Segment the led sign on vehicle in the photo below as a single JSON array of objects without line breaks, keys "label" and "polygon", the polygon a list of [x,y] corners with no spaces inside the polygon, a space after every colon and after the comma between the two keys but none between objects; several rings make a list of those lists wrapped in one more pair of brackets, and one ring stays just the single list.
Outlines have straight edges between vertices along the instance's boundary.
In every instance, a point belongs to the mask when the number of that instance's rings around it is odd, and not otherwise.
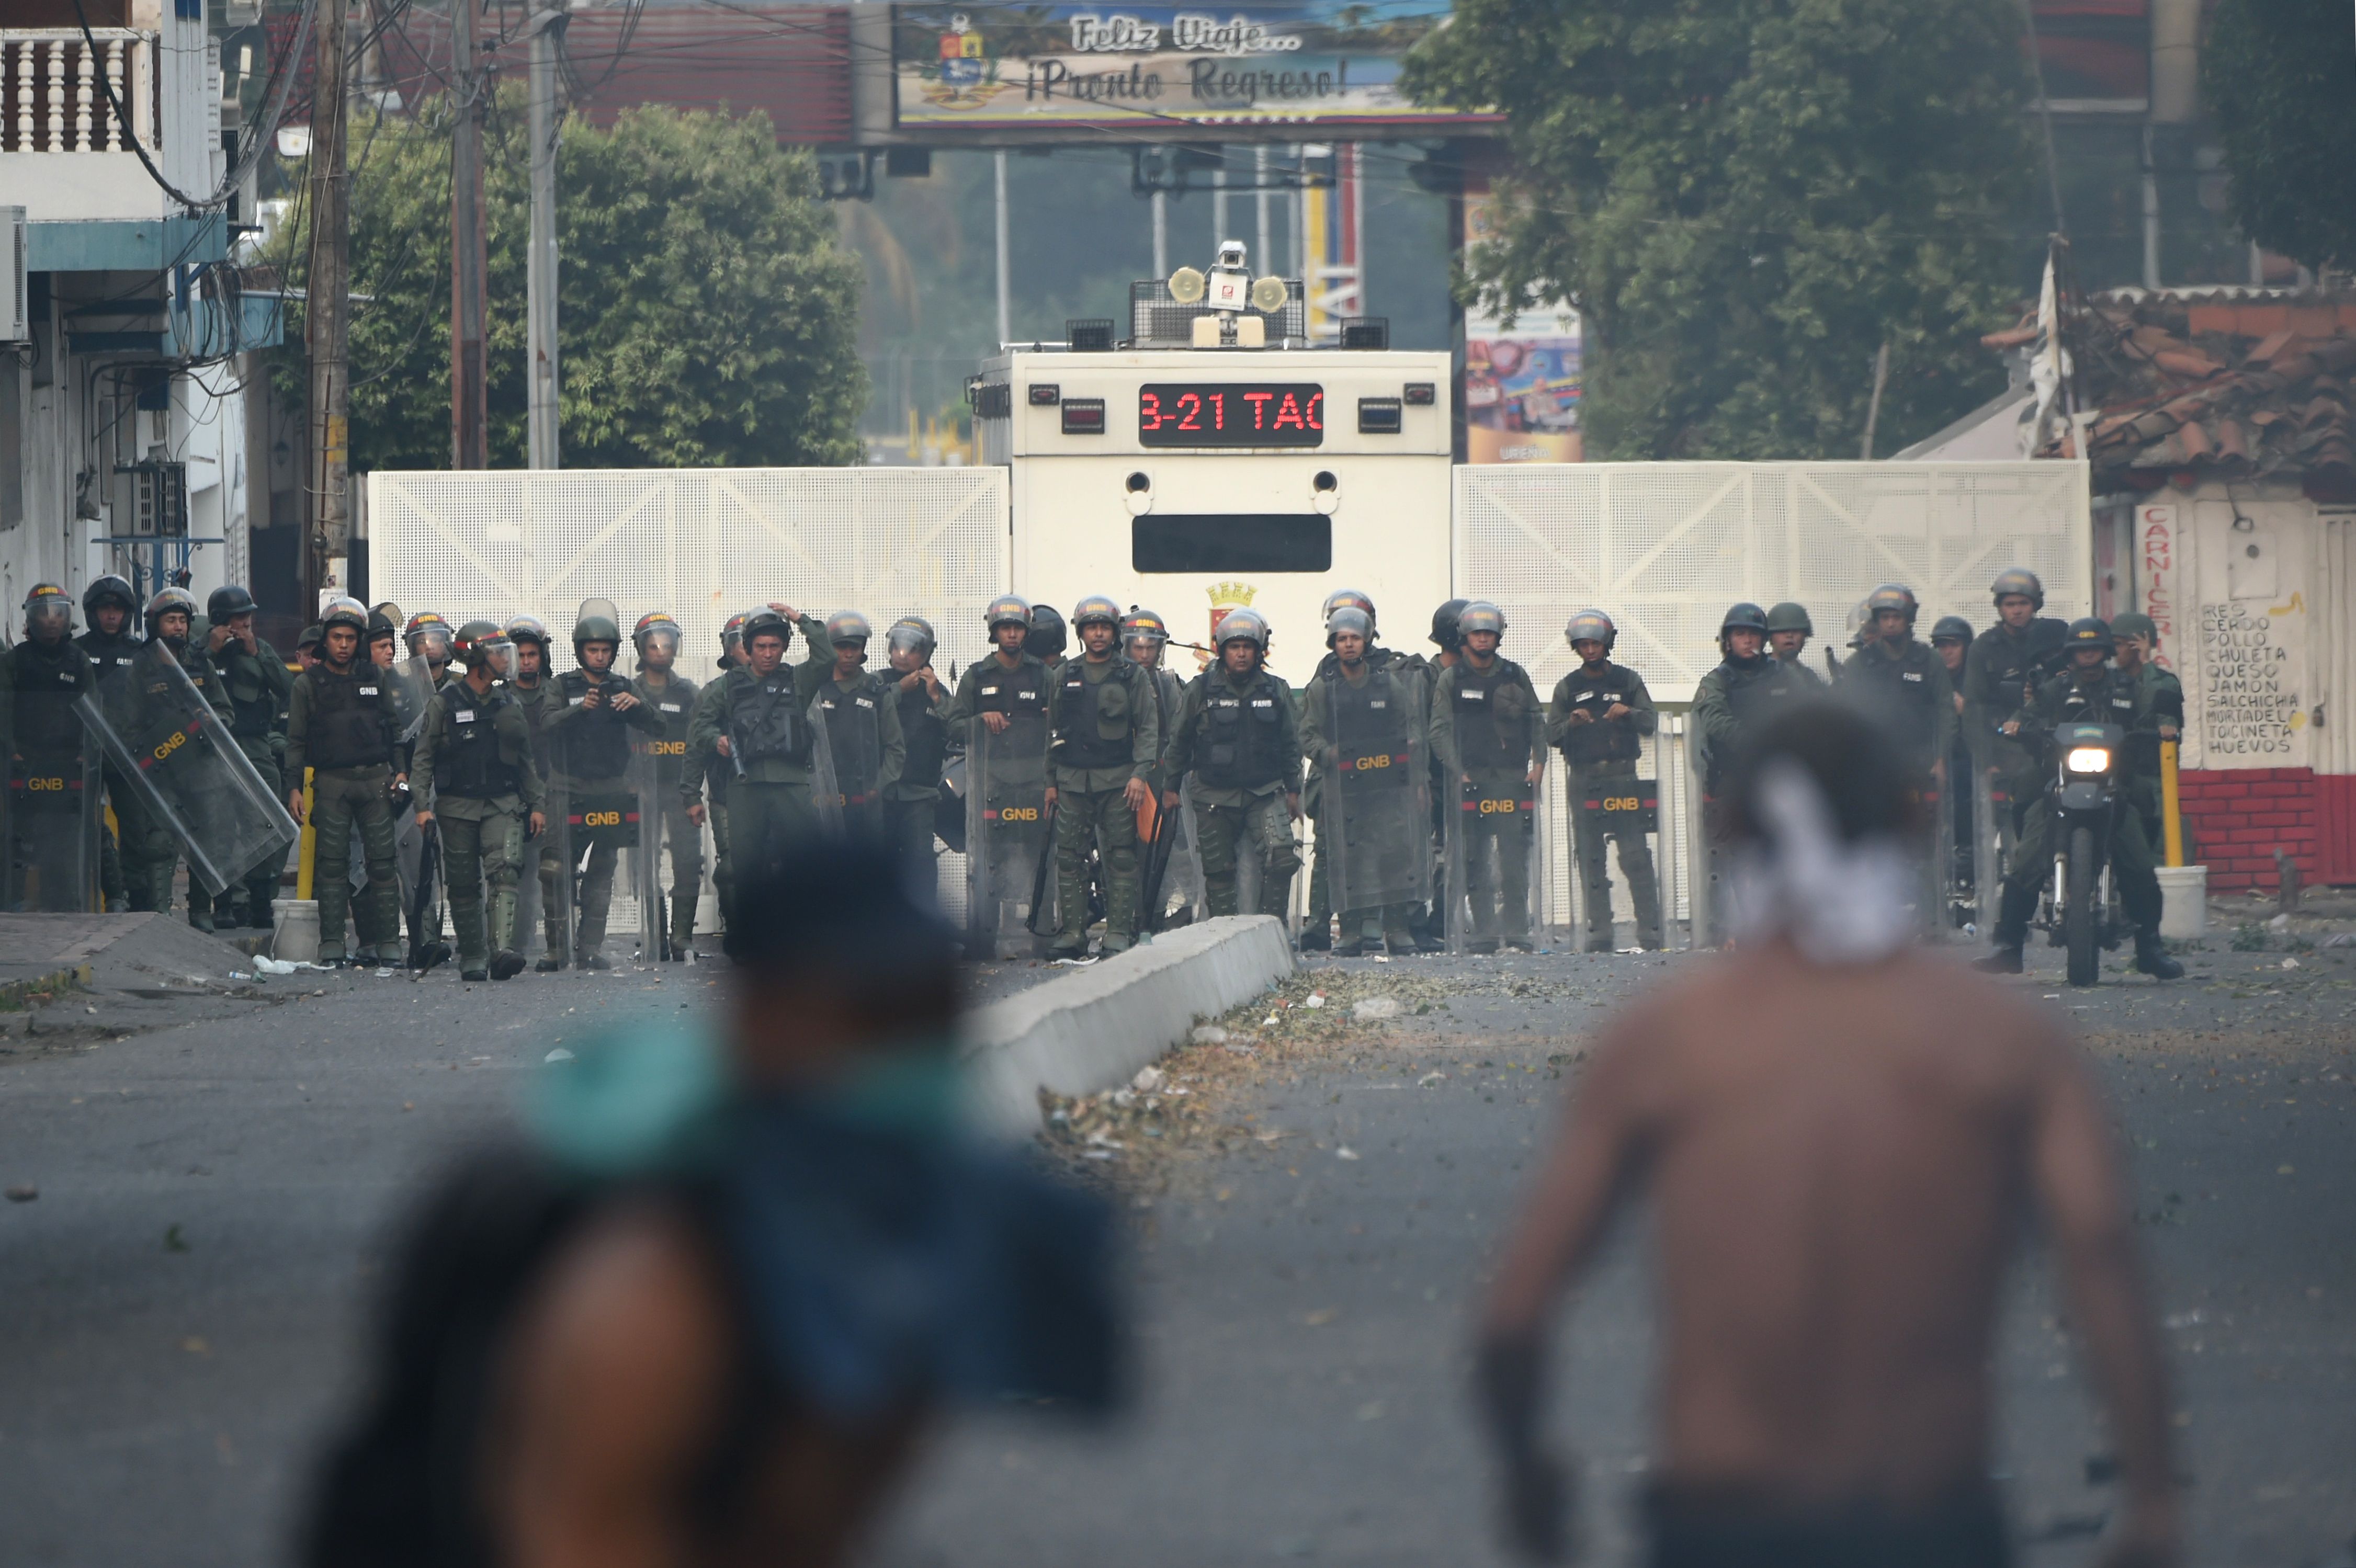
[{"label": "led sign on vehicle", "polygon": [[1312,447],[1322,445],[1324,430],[1323,387],[1310,383],[1162,383],[1143,385],[1139,392],[1138,426],[1141,443],[1149,446],[1197,447],[1210,446]]}]

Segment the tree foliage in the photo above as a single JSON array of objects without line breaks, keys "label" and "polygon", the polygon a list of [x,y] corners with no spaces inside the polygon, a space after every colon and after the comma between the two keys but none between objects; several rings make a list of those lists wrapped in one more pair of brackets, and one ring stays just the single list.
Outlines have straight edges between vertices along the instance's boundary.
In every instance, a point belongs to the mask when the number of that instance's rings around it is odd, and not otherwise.
[{"label": "tree foliage", "polygon": [[2219,0],[2204,59],[2204,93],[2215,120],[2232,178],[2232,208],[2244,232],[2265,248],[2317,269],[2356,265],[2356,28],[2345,0]]},{"label": "tree foliage", "polygon": [[[569,120],[559,152],[560,443],[565,467],[838,464],[855,461],[866,380],[855,350],[861,265],[838,244],[807,153],[779,149],[766,115],[734,117],[648,106],[623,112],[609,130]],[[371,300],[356,304],[351,340],[351,452],[356,468],[449,466],[450,141],[447,121],[362,118],[353,127],[351,287]],[[489,451],[495,467],[525,461],[528,175],[523,98],[512,88],[494,104],[485,151]],[[288,258],[299,263],[304,238],[290,235]],[[299,377],[299,344],[284,369]]]},{"label": "tree foliage", "polygon": [[1976,337],[2008,319],[2008,231],[2035,165],[2018,0],[1459,0],[1454,23],[1410,59],[1408,89],[1425,101],[1486,103],[1505,112],[1513,169],[1492,195],[1490,240],[1473,249],[1465,287],[1506,311],[1566,299],[1580,311],[1587,348],[1583,415],[1591,455],[1627,459],[1855,457],[1880,343],[1892,350],[1876,445],[1884,453],[1935,429],[2002,387],[2000,371]]}]

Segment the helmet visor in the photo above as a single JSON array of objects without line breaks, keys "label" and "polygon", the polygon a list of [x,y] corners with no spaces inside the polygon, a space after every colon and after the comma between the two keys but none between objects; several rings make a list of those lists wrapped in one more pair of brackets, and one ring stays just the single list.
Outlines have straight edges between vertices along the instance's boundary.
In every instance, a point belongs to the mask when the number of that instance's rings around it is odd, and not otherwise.
[{"label": "helmet visor", "polygon": [[908,625],[895,625],[887,632],[886,643],[888,651],[895,656],[915,653],[929,655],[932,650],[932,639],[926,635],[921,628]]},{"label": "helmet visor", "polygon": [[679,646],[679,634],[669,626],[650,627],[641,635],[640,645],[643,655],[656,655],[675,659]]},{"label": "helmet visor", "polygon": [[426,626],[419,629],[411,639],[412,655],[424,657],[433,662],[446,662],[450,656],[453,645],[451,630],[445,626]]},{"label": "helmet visor", "polygon": [[27,629],[36,635],[52,636],[70,624],[70,608],[69,601],[59,596],[43,595],[31,600],[27,608],[26,618]]}]

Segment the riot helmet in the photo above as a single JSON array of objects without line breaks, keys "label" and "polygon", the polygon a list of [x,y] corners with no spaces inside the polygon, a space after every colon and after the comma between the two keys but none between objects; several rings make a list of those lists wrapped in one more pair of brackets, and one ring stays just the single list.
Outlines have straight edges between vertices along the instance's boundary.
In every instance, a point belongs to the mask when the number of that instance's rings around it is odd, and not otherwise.
[{"label": "riot helmet", "polygon": [[312,623],[300,633],[294,645],[298,655],[307,649],[316,652],[324,635],[324,629],[319,623]]},{"label": "riot helmet", "polygon": [[1769,634],[1796,632],[1811,637],[1815,635],[1811,616],[1804,606],[1795,602],[1787,601],[1777,603],[1766,612],[1765,627]]},{"label": "riot helmet", "polygon": [[24,603],[25,624],[27,635],[37,642],[48,643],[60,639],[70,632],[72,622],[72,601],[62,587],[55,583],[43,582],[33,585]]},{"label": "riot helmet", "polygon": [[1320,610],[1320,620],[1328,620],[1335,610],[1345,605],[1355,606],[1366,613],[1371,627],[1377,620],[1375,604],[1369,596],[1358,590],[1345,588],[1337,590],[1327,596]]},{"label": "riot helmet", "polygon": [[120,575],[109,574],[97,578],[88,585],[81,599],[85,623],[94,629],[98,626],[97,613],[100,609],[110,605],[121,609],[128,621],[139,609],[134,588]]},{"label": "riot helmet", "polygon": [[1119,627],[1122,616],[1115,600],[1100,594],[1088,596],[1077,603],[1070,623],[1074,631],[1079,631],[1091,624],[1101,623]]},{"label": "riot helmet", "polygon": [[985,609],[986,630],[993,635],[1001,624],[1017,624],[1028,628],[1032,625],[1032,607],[1027,601],[1016,595],[1007,594],[993,599]]},{"label": "riot helmet", "polygon": [[1339,635],[1345,633],[1355,634],[1370,645],[1373,638],[1373,622],[1365,611],[1354,605],[1343,605],[1328,616],[1326,624],[1326,642],[1329,648],[1334,647]]},{"label": "riot helmet", "polygon": [[1866,629],[1878,629],[1879,615],[1886,611],[1894,611],[1902,615],[1909,630],[1913,625],[1919,607],[1917,599],[1911,589],[1901,583],[1885,582],[1873,589],[1863,602]]},{"label": "riot helmet", "polygon": [[744,619],[742,629],[743,640],[749,664],[754,653],[754,644],[762,637],[774,633],[779,640],[781,658],[784,647],[790,645],[792,625],[783,614],[776,610],[763,606],[747,613]]},{"label": "riot helmet", "polygon": [[2035,609],[2042,611],[2045,600],[2041,581],[2034,573],[2021,568],[2010,568],[1997,573],[1991,585],[1991,599],[2000,606],[2003,598],[2018,595],[2028,597]]},{"label": "riot helmet", "polygon": [[1470,601],[1458,614],[1458,631],[1461,637],[1478,632],[1489,632],[1501,636],[1508,625],[1502,610],[1493,601]]},{"label": "riot helmet", "polygon": [[495,638],[505,641],[498,623],[483,618],[477,618],[466,623],[456,629],[453,644],[453,661],[469,668],[470,651],[477,643]]},{"label": "riot helmet", "polygon": [[1124,647],[1140,641],[1150,642],[1157,646],[1166,645],[1170,639],[1167,625],[1159,613],[1133,606],[1131,612],[1120,623],[1119,638]]},{"label": "riot helmet", "polygon": [[2062,644],[2074,663],[2079,652],[2092,649],[2099,650],[2107,660],[2115,649],[2112,627],[2099,617],[2086,616],[2074,620],[2070,624]]},{"label": "riot helmet", "polygon": [[2158,641],[2158,626],[2150,616],[2142,613],[2130,611],[2114,617],[2109,624],[2115,643],[2118,640],[2132,636],[2139,637],[2156,645]]},{"label": "riot helmet", "polygon": [[319,625],[322,635],[338,625],[348,626],[359,638],[366,639],[370,628],[370,613],[359,601],[347,597],[339,597],[330,602],[322,614]]},{"label": "riot helmet", "polygon": [[444,618],[433,612],[421,612],[410,618],[402,632],[403,643],[412,656],[424,656],[431,665],[447,662],[453,651],[455,639],[453,629]]},{"label": "riot helmet", "polygon": [[1567,642],[1576,650],[1578,643],[1592,641],[1601,643],[1607,657],[1616,644],[1616,626],[1608,614],[1598,609],[1589,608],[1577,613],[1567,622],[1565,633]]},{"label": "riot helmet", "polygon": [[872,624],[864,614],[852,609],[836,613],[825,623],[829,645],[838,647],[852,644],[863,648],[872,638]]},{"label": "riot helmet", "polygon": [[659,611],[642,615],[632,629],[632,645],[641,667],[647,663],[650,645],[659,645],[664,653],[675,658],[681,641],[680,628],[673,617]]},{"label": "riot helmet", "polygon": [[399,641],[400,630],[398,624],[380,611],[368,612],[364,631],[364,641],[372,644],[379,641],[391,643]]},{"label": "riot helmet", "polygon": [[573,629],[572,643],[576,660],[583,660],[584,648],[589,645],[601,642],[610,645],[617,651],[621,639],[618,624],[613,618],[601,613],[581,615]]},{"label": "riot helmet", "polygon": [[1765,613],[1755,603],[1739,602],[1729,608],[1721,621],[1720,635],[1722,639],[1726,634],[1738,629],[1754,630],[1764,635],[1770,631]]},{"label": "riot helmet", "polygon": [[902,617],[886,629],[886,655],[895,659],[902,656],[914,656],[915,663],[911,667],[920,667],[929,663],[937,645],[937,634],[931,624],[922,617],[911,615]]},{"label": "riot helmet", "polygon": [[[150,598],[143,613],[144,634],[151,640],[161,638],[168,644],[185,643],[196,614],[196,604],[191,595],[177,587],[166,587],[159,591]],[[177,638],[163,636],[161,629],[164,618],[175,613],[184,616],[186,622]]]},{"label": "riot helmet", "polygon": [[209,596],[206,612],[208,620],[214,625],[222,625],[237,615],[254,613],[259,608],[248,590],[241,585],[229,584],[214,590]]},{"label": "riot helmet", "polygon": [[1969,644],[1975,636],[1969,623],[1959,615],[1949,614],[1942,617],[1935,623],[1930,640],[1933,645],[1951,640]]},{"label": "riot helmet", "polygon": [[1437,608],[1433,613],[1430,640],[1445,652],[1454,652],[1462,645],[1458,626],[1458,617],[1469,602],[1462,599],[1451,599]]},{"label": "riot helmet", "polygon": [[1065,655],[1067,645],[1067,632],[1061,614],[1051,605],[1043,603],[1033,606],[1029,633],[1025,640],[1025,651],[1044,661],[1052,661]]},{"label": "riot helmet", "polygon": [[1231,612],[1219,622],[1215,633],[1215,641],[1223,652],[1228,643],[1238,640],[1247,641],[1264,655],[1268,647],[1270,635],[1269,624],[1261,613],[1249,608],[1240,608]]},{"label": "riot helmet", "polygon": [[509,619],[503,629],[509,640],[519,644],[529,641],[537,645],[545,652],[551,639],[544,624],[535,617],[526,614],[519,614]]},{"label": "riot helmet", "polygon": [[744,629],[748,618],[747,613],[738,613],[730,616],[723,624],[721,634],[723,654],[742,645],[744,638]]}]

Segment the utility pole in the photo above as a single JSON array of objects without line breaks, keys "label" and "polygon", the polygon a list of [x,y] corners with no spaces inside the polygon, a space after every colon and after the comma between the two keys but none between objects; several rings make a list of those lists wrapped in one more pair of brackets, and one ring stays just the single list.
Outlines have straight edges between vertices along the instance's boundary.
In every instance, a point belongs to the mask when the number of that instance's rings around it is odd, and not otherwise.
[{"label": "utility pole", "polygon": [[329,560],[348,554],[351,518],[348,464],[348,197],[347,162],[348,112],[346,74],[348,13],[347,0],[318,0],[308,196],[312,218],[305,305],[305,330],[309,373],[307,418],[310,451],[309,523],[302,565],[304,603],[314,608],[331,578]]},{"label": "utility pole", "polygon": [[1165,191],[1157,187],[1151,196],[1153,266],[1154,276],[1166,280],[1170,273],[1167,226],[1167,197]]},{"label": "utility pole", "polygon": [[1252,257],[1255,267],[1261,272],[1278,272],[1281,271],[1275,261],[1271,243],[1271,195],[1269,186],[1269,157],[1268,144],[1260,143],[1255,146],[1254,177],[1257,228],[1256,245]]},{"label": "utility pole", "polygon": [[559,375],[555,165],[560,120],[555,33],[565,24],[560,0],[535,0],[530,57],[529,112],[530,219],[528,260],[528,466],[551,470],[560,466],[558,409]]},{"label": "utility pole", "polygon": [[452,185],[452,315],[451,409],[454,470],[478,470],[487,467],[487,408],[485,196],[483,183],[484,81],[477,35],[479,0],[453,0],[455,71],[451,95],[455,111]]},{"label": "utility pole", "polygon": [[1011,341],[1010,270],[1011,266],[1010,219],[1008,184],[1008,154],[1001,148],[994,155],[995,200],[996,295],[998,340],[1001,347]]}]

